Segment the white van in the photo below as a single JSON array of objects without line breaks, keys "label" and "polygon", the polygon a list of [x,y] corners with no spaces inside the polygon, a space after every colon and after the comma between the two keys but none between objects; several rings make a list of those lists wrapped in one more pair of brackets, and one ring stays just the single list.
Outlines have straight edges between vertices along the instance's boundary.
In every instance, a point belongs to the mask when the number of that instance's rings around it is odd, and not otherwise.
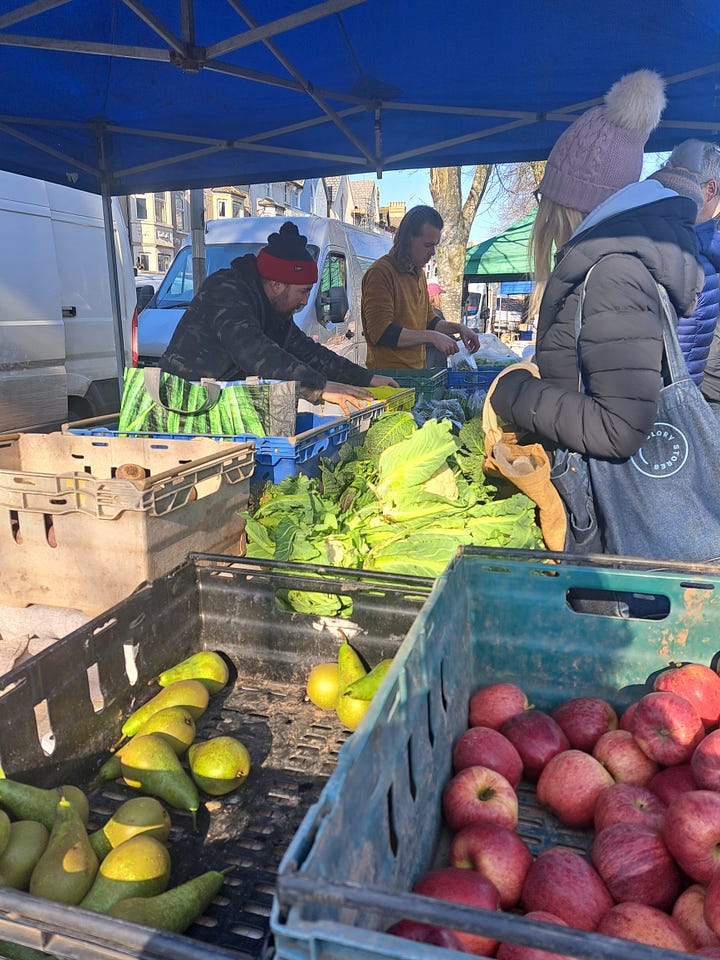
[{"label": "white van", "polygon": [[[114,412],[119,408],[119,382],[101,197],[59,185],[0,171],[0,411],[0,433],[54,427],[65,420]],[[131,328],[136,299],[134,273],[128,235],[117,200],[113,204],[126,364],[132,364]]]},{"label": "white van", "polygon": [[[265,245],[270,234],[277,231],[287,219],[296,223],[302,235],[307,237],[309,249],[317,260],[319,279],[304,309],[295,315],[295,322],[308,336],[360,365],[364,365],[366,351],[360,316],[361,281],[364,273],[375,260],[389,251],[392,241],[390,234],[377,234],[337,220],[308,215],[298,215],[290,217],[251,217],[208,221],[205,232],[206,274],[228,267],[234,259],[249,253],[255,254]],[[158,291],[139,316],[137,332],[138,356],[140,365],[155,365],[164,352],[179,320],[194,295],[192,247],[190,243],[181,248],[170,266]]]}]

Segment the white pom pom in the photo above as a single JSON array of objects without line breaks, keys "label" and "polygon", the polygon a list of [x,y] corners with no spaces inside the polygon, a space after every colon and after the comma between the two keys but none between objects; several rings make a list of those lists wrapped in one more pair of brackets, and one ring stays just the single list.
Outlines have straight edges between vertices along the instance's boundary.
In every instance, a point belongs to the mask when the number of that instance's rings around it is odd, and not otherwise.
[{"label": "white pom pom", "polygon": [[648,135],[657,126],[666,103],[663,79],[654,71],[643,69],[623,77],[614,84],[606,95],[603,113],[611,123],[629,132]]}]

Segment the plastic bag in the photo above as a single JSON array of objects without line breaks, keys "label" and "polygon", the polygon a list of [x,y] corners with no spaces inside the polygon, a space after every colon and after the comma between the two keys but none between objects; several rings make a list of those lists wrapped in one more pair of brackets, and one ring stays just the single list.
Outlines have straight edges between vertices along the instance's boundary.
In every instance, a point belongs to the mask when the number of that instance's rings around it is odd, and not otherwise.
[{"label": "plastic bag", "polygon": [[518,355],[511,349],[504,344],[496,335],[488,333],[479,334],[480,345],[478,350],[473,356],[476,365],[475,369],[484,364],[495,365],[506,365],[520,361]]},{"label": "plastic bag", "polygon": [[478,370],[474,355],[469,352],[464,343],[458,342],[458,353],[448,356],[447,361],[447,365],[449,369],[463,371],[474,371]]}]

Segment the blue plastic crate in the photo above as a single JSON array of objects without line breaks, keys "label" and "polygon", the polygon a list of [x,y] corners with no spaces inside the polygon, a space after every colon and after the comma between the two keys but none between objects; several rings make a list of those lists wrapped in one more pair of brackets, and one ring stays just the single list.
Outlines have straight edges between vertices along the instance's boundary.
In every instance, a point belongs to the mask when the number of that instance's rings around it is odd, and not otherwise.
[{"label": "blue plastic crate", "polygon": [[[251,488],[257,489],[268,482],[278,483],[288,477],[300,474],[317,476],[321,457],[332,459],[338,456],[340,447],[353,434],[360,431],[360,422],[366,414],[361,410],[355,417],[321,417],[311,413],[303,412],[297,414],[295,437],[259,437],[249,434],[230,437],[224,436],[204,437],[211,440],[240,442],[251,441],[255,443],[255,469],[251,479]],[[104,437],[147,437],[159,442],[194,439],[195,435],[187,434],[164,434],[141,432],[119,433],[117,429],[118,419],[114,416],[106,417],[66,424],[62,428],[66,433]]]},{"label": "blue plastic crate", "polygon": [[446,384],[449,389],[455,389],[462,388],[471,390],[480,389],[487,389],[497,376],[505,369],[507,365],[484,365],[475,371],[459,371],[448,369],[447,374]]},{"label": "blue plastic crate", "polygon": [[[372,958],[415,960],[465,955],[383,934],[392,923],[404,916],[528,945],[558,954],[603,960],[671,960],[675,953],[567,928],[534,923],[516,914],[481,911],[416,896],[408,891],[424,872],[434,866],[446,865],[448,835],[441,818],[441,791],[451,775],[452,744],[466,727],[469,696],[484,683],[501,680],[519,683],[537,708],[549,709],[571,696],[605,696],[620,710],[648,690],[652,673],[677,661],[713,662],[720,640],[720,568],[709,574],[681,564],[658,572],[651,562],[623,562],[623,569],[612,569],[617,557],[604,562],[576,562],[567,555],[551,555],[564,561],[555,565],[527,551],[464,549],[442,576],[408,634],[367,714],[341,753],[335,773],[296,834],[281,864],[271,921],[278,960],[368,960]],[[671,610],[664,620],[624,619],[576,613],[567,602],[570,590],[624,591],[667,596]],[[519,832],[535,854],[558,842],[586,853],[592,833],[564,827],[538,805],[531,787],[521,783]]]}]

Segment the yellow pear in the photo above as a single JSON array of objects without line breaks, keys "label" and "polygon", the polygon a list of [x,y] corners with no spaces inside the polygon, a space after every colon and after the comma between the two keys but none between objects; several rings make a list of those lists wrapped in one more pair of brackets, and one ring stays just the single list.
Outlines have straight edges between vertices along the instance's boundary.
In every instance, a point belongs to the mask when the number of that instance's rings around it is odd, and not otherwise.
[{"label": "yellow pear", "polygon": [[93,883],[99,866],[98,859],[89,841],[85,827],[75,809],[69,801],[63,797],[58,801],[56,817],[46,848],[34,867],[30,880],[29,890],[31,894],[68,904],[78,904],[88,892]]},{"label": "yellow pear", "polygon": [[356,699],[348,696],[340,696],[337,701],[336,708],[336,713],[342,725],[349,730],[354,731],[370,705],[371,701],[367,700]]},{"label": "yellow pear", "polygon": [[168,840],[171,823],[168,812],[156,798],[147,796],[130,798],[122,804],[101,828],[89,835],[89,840],[101,862],[113,848],[139,834],[150,835],[164,844]]},{"label": "yellow pear", "polygon": [[230,736],[219,736],[203,742],[193,744],[188,751],[188,760],[192,777],[196,784],[205,792],[214,796],[220,796],[230,792],[242,784],[249,774],[251,762],[249,752],[242,742]]},{"label": "yellow pear", "polygon": [[122,900],[111,907],[108,912],[110,916],[155,928],[178,933],[182,933],[201,915],[221,889],[225,874],[229,872],[230,868],[223,871],[209,871],[155,896],[147,897],[135,897]]},{"label": "yellow pear", "polygon": [[27,892],[34,867],[47,846],[50,834],[44,825],[34,820],[19,820],[11,823],[8,843],[0,858],[0,886],[9,887]]},{"label": "yellow pear", "polygon": [[111,850],[101,864],[92,886],[79,905],[84,908],[104,913],[117,902],[128,897],[153,896],[166,891],[169,882],[171,863],[167,848],[157,839],[145,833],[130,838]]},{"label": "yellow pear", "polygon": [[206,709],[209,701],[209,692],[206,686],[198,680],[192,679],[178,681],[165,687],[157,694],[130,715],[122,726],[122,733],[124,737],[133,737],[153,714],[164,708],[174,706],[182,706],[190,713],[194,720],[198,719]]},{"label": "yellow pear", "polygon": [[165,739],[155,733],[140,737],[136,736],[123,748],[121,760],[122,774],[124,781],[130,786],[163,800],[171,806],[190,811],[194,816],[199,807],[199,798],[195,784],[182,767],[180,760]]},{"label": "yellow pear", "polygon": [[308,676],[306,687],[306,693],[311,702],[322,709],[333,709],[337,700],[339,683],[339,668],[337,662],[324,662],[314,666]]}]

